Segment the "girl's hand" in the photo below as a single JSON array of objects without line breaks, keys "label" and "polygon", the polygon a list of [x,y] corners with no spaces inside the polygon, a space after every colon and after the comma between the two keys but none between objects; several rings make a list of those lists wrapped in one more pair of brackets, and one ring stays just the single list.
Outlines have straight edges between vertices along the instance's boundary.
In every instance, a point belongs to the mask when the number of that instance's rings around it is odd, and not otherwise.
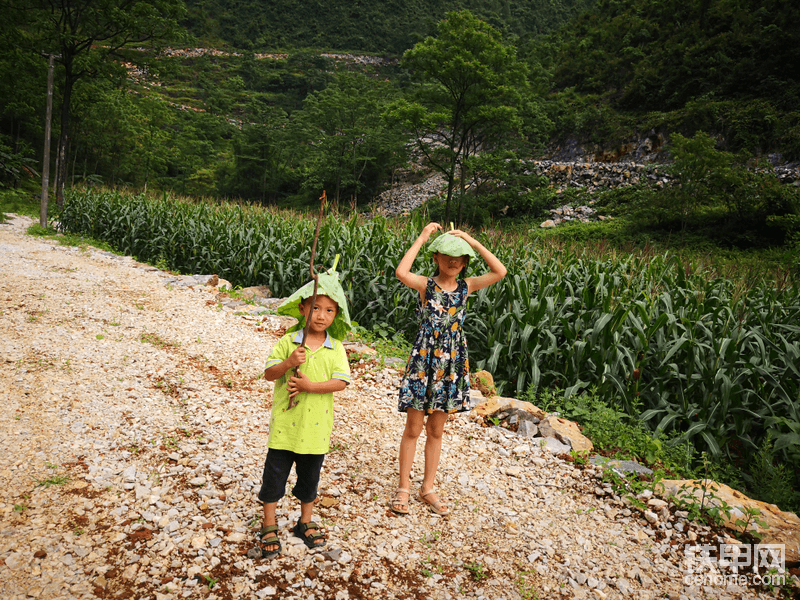
[{"label": "girl's hand", "polygon": [[475,247],[478,242],[472,236],[465,232],[459,229],[455,229],[447,233],[463,239],[471,246]]},{"label": "girl's hand", "polygon": [[427,241],[434,232],[443,228],[439,223],[431,222],[423,228],[422,232],[419,236],[423,243]]},{"label": "girl's hand", "polygon": [[310,381],[305,374],[298,370],[297,374],[291,377],[287,385],[287,389],[289,392],[289,396],[290,400],[301,393],[309,391],[309,385]]},{"label": "girl's hand", "polygon": [[302,364],[306,363],[306,351],[304,346],[298,346],[289,356],[286,360],[287,367],[293,368],[297,367]]}]

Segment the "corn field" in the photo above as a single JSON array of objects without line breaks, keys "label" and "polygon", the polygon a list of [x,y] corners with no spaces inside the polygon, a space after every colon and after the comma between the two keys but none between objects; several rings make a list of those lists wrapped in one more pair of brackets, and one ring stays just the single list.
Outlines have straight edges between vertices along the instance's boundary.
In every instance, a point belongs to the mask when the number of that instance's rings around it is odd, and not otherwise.
[{"label": "corn field", "polygon": [[[764,284],[743,289],[732,281],[688,268],[676,258],[631,256],[614,260],[585,259],[569,251],[548,254],[520,244],[484,241],[509,268],[506,279],[471,296],[466,328],[473,365],[491,371],[505,396],[557,387],[569,395],[591,387],[609,402],[644,420],[654,430],[680,434],[702,451],[746,457],[770,435],[777,453],[791,464],[800,464],[800,290],[796,284],[780,288]],[[307,280],[314,219],[231,204],[196,203],[107,192],[72,192],[60,217],[60,229],[106,241],[119,251],[153,263],[160,259],[181,273],[215,273],[239,286],[268,285],[276,297],[287,296]],[[387,324],[413,339],[416,329],[415,296],[394,277],[396,265],[425,223],[393,223],[380,219],[365,222],[327,217],[321,228],[316,264],[329,266],[339,253],[339,270],[353,319],[366,328]],[[432,274],[432,264],[421,254],[415,270]]]}]

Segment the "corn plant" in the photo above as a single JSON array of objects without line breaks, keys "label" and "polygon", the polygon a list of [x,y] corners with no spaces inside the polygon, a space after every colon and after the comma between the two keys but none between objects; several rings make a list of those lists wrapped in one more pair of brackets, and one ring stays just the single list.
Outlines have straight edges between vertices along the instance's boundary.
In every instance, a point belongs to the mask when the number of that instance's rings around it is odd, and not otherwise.
[{"label": "corn plant", "polygon": [[[525,240],[481,238],[509,268],[507,278],[472,295],[465,325],[472,365],[492,371],[499,393],[520,395],[561,388],[567,397],[593,387],[605,401],[642,418],[653,430],[675,434],[709,452],[745,454],[757,450],[768,434],[784,461],[800,462],[800,290],[798,286],[742,285],[666,255],[592,259],[568,250],[540,250]],[[90,235],[146,262],[165,261],[171,269],[187,273],[216,273],[238,286],[268,285],[276,296],[287,296],[307,280],[314,221],[301,215],[234,204],[216,204],[104,192],[71,192],[60,217],[61,230]],[[419,216],[401,223],[378,219],[364,222],[355,216],[345,220],[330,216],[321,224],[317,264],[330,265],[339,253],[339,269],[353,319],[368,330],[384,322],[413,340],[417,330],[415,294],[396,280],[395,267],[423,225]],[[414,268],[419,273],[433,273],[423,252]],[[482,268],[478,260],[467,274],[477,274]]]}]

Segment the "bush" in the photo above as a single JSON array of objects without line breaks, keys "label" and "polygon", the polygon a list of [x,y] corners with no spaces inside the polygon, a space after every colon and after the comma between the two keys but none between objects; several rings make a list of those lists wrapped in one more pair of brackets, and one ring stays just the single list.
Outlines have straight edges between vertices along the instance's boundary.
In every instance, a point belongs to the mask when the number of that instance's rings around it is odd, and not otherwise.
[{"label": "bush", "polygon": [[633,459],[654,469],[662,469],[674,473],[683,473],[689,470],[695,450],[691,444],[660,434],[654,434],[638,419],[609,404],[600,397],[594,387],[583,393],[565,398],[562,390],[548,390],[537,394],[531,388],[521,399],[534,403],[547,412],[557,412],[563,417],[577,422],[581,425],[582,433],[592,441],[596,451],[625,459]]},{"label": "bush", "polygon": [[788,465],[777,462],[774,453],[772,436],[768,435],[755,457],[750,473],[746,477],[749,493],[759,500],[776,505],[783,510],[796,510],[800,505],[800,494],[793,489],[795,482],[791,471]]}]

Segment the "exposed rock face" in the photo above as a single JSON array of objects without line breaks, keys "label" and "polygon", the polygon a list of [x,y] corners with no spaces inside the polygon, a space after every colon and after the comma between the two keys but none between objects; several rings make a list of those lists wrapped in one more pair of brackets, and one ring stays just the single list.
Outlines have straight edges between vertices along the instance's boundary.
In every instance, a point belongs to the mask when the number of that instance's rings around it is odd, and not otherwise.
[{"label": "exposed rock face", "polygon": [[748,531],[754,531],[760,534],[762,544],[785,544],[786,563],[797,563],[800,559],[800,519],[796,514],[782,511],[777,506],[749,498],[742,493],[726,485],[707,480],[663,480],[656,489],[665,498],[685,498],[689,495],[699,502],[703,495],[703,487],[705,486],[712,491],[710,500],[707,493],[706,502],[713,506],[722,506],[724,502],[732,509],[729,517],[723,514],[725,527],[733,531],[742,531],[743,527],[735,522],[740,519],[747,520],[744,509],[749,508],[760,510],[759,518],[767,524],[763,529],[754,523],[748,527]]},{"label": "exposed rock face", "polygon": [[[583,189],[590,192],[627,186],[646,182],[659,188],[670,185],[672,178],[666,168],[669,158],[664,149],[667,141],[662,134],[651,132],[642,139],[628,142],[610,150],[584,146],[573,140],[551,150],[550,159],[526,159],[524,174],[546,177],[550,187],[560,191],[571,189]],[[442,174],[435,174],[420,183],[396,185],[382,193],[376,200],[370,213],[389,217],[407,214],[430,199],[442,196],[446,190],[446,183]],[[540,224],[542,228],[552,227],[569,220],[594,221],[606,219],[601,215],[595,214],[592,208],[563,206],[552,210],[554,217]],[[800,187],[800,163],[785,163],[779,155],[769,155],[768,159],[778,180],[782,183]]]},{"label": "exposed rock face", "polygon": [[470,374],[470,386],[479,390],[484,396],[489,397],[496,395],[496,389],[494,385],[493,376],[488,372],[484,370]]},{"label": "exposed rock face", "polygon": [[591,441],[580,433],[580,429],[576,423],[567,420],[553,415],[545,417],[538,425],[539,432],[542,437],[553,437],[565,444],[569,445],[571,449],[577,452],[590,451],[594,448]]}]

